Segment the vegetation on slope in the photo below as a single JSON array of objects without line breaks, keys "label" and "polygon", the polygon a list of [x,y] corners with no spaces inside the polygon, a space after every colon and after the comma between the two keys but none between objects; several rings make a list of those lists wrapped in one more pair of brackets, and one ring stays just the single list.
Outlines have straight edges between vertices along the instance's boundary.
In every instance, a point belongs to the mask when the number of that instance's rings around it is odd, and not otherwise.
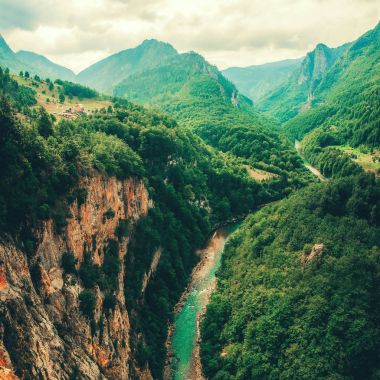
[{"label": "vegetation on slope", "polygon": [[202,328],[202,359],[205,375],[210,379],[376,379],[379,375],[380,322],[378,318],[380,303],[379,283],[380,185],[373,175],[365,173],[339,146],[348,145],[364,149],[373,150],[379,147],[379,78],[379,25],[352,44],[347,45],[333,58],[334,52],[322,45],[308,57],[300,71],[274,94],[268,105],[272,113],[284,120],[291,118],[283,127],[291,139],[302,139],[302,151],[306,158],[331,180],[324,184],[311,185],[247,218],[243,226],[231,239],[224,254],[218,282],[218,289],[208,308]]},{"label": "vegetation on slope", "polygon": [[[42,108],[26,107],[35,103],[34,92],[16,82],[7,72],[0,72],[1,95],[0,110],[0,157],[2,161],[0,203],[0,231],[13,234],[28,255],[34,255],[34,231],[40,220],[54,218],[57,230],[66,225],[68,205],[75,199],[82,200],[85,195],[78,185],[79,178],[97,173],[122,179],[134,176],[145,181],[155,205],[146,218],[142,218],[134,230],[130,231],[128,220],[120,224],[117,235],[131,234],[125,277],[127,306],[131,316],[133,349],[142,368],[147,362],[156,378],[161,378],[165,355],[167,322],[172,316],[172,310],[187,282],[189,274],[197,259],[194,253],[204,242],[213,224],[241,214],[280,197],[287,185],[280,179],[259,183],[252,180],[248,175],[243,161],[218,152],[206,145],[187,128],[180,127],[173,119],[154,111],[150,111],[124,100],[115,99],[110,111],[81,116],[76,119],[57,121]],[[108,291],[107,306],[113,307],[112,280],[120,264],[115,260],[100,269],[86,259],[78,273],[73,269],[72,257],[65,257],[65,270],[78,275],[86,289],[81,298],[81,311],[93,319],[93,301],[92,288],[97,284]],[[143,275],[148,272],[152,256],[159,247],[163,249],[156,275],[143,294],[141,288]],[[92,323],[92,328],[96,333],[96,323]],[[62,82],[63,89],[67,82]]]},{"label": "vegetation on slope", "polygon": [[257,104],[260,110],[267,112],[283,122],[288,120],[295,116],[312,105],[319,85],[330,69],[338,59],[348,48],[349,44],[343,45],[334,49],[330,48],[323,44],[318,44],[314,50],[309,52],[303,61],[301,67],[293,72],[288,81],[260,100]]},{"label": "vegetation on slope", "polygon": [[303,183],[300,175],[303,171],[302,165],[293,148],[286,140],[281,138],[273,129],[273,121],[265,118],[253,108],[251,102],[245,97],[240,95],[233,84],[228,81],[217,69],[206,62],[202,57],[195,53],[188,53],[175,56],[164,64],[131,76],[115,88],[116,95],[124,96],[140,102],[157,106],[172,115],[184,125],[188,127],[209,144],[218,149],[244,159],[252,166],[263,169],[281,176],[288,182],[289,188],[297,188]]},{"label": "vegetation on slope", "polygon": [[380,274],[378,237],[380,233],[380,186],[371,175],[361,174],[354,177],[347,177],[324,184],[314,185],[296,193],[288,199],[267,207],[255,215],[250,216],[230,240],[223,256],[217,290],[208,308],[202,327],[202,359],[205,375],[210,379],[352,379],[376,379],[379,375],[380,322],[378,317],[380,310],[379,274]]}]

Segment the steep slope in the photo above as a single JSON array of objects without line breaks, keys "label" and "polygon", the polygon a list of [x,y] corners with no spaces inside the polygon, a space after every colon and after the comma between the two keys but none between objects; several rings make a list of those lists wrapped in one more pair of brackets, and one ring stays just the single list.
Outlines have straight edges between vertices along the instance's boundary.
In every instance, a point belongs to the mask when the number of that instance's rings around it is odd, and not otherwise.
[{"label": "steep slope", "polygon": [[75,74],[70,70],[60,65],[56,64],[45,57],[41,55],[28,51],[20,51],[15,54],[19,61],[27,67],[31,67],[32,74],[36,74],[43,78],[50,78],[51,80],[60,79],[72,81],[75,80]]},{"label": "steep slope", "polygon": [[222,257],[222,266],[218,276],[218,286],[209,306],[202,326],[201,354],[205,376],[209,380],[278,379],[290,380],[299,379],[336,379],[349,380],[376,379],[379,373],[380,339],[380,325],[378,316],[380,311],[380,274],[378,237],[380,233],[380,184],[370,175],[362,174],[356,177],[350,177],[312,186],[247,218],[241,228],[232,236]]},{"label": "steep slope", "polygon": [[102,60],[87,68],[78,74],[77,79],[79,82],[94,88],[101,92],[111,94],[114,86],[127,77],[136,72],[158,65],[169,57],[177,54],[176,50],[168,43],[161,42],[153,39],[154,40],[146,40],[141,44],[135,48],[128,49],[112,55]]},{"label": "steep slope", "polygon": [[285,121],[293,117],[303,110],[310,108],[314,98],[316,89],[321,81],[327,74],[329,70],[340,56],[349,48],[350,44],[346,44],[336,48],[330,48],[323,44],[318,44],[314,50],[308,53],[306,57],[303,61],[300,68],[293,73],[288,81],[259,101],[258,106],[260,110],[267,112],[283,121]]},{"label": "steep slope", "polygon": [[0,71],[0,89],[7,97],[0,96],[0,157],[2,168],[0,175],[0,329],[0,376],[48,379],[53,377],[91,379],[161,379],[166,353],[167,322],[173,319],[172,311],[186,285],[191,271],[198,259],[196,252],[202,245],[215,224],[239,215],[281,196],[286,184],[276,179],[260,184],[249,177],[242,161],[219,153],[207,146],[187,128],[180,127],[173,119],[117,98],[107,111],[97,112],[71,120],[56,122],[42,109],[30,109],[23,98],[34,96],[11,78],[7,72]]},{"label": "steep slope", "polygon": [[222,74],[232,82],[234,83],[240,92],[251,99],[256,102],[285,82],[295,70],[299,68],[304,58],[300,58],[298,59],[292,59],[259,65],[254,65],[247,67],[233,67],[223,70],[222,69]]},{"label": "steep slope", "polygon": [[2,35],[0,33],[0,65],[3,69],[8,68],[13,71],[18,73],[19,71],[24,69],[25,65],[21,62],[18,59],[16,55],[8,45]]},{"label": "steep slope", "polygon": [[[176,55],[158,66],[132,75],[116,86],[114,93],[118,96],[123,96],[134,101],[160,108],[174,117],[197,134],[205,141],[214,147],[221,150],[249,160],[250,165],[287,177],[290,172],[302,171],[302,166],[293,149],[281,138],[275,130],[274,124],[255,109],[249,99],[239,93],[235,86],[220,73],[216,67],[208,63],[203,57],[196,53],[191,52]],[[294,179],[294,185],[297,186],[298,180]]]},{"label": "steep slope", "polygon": [[[377,151],[380,147],[380,24],[375,28],[368,32],[352,44],[350,48],[336,63],[328,72],[315,91],[314,106],[309,110],[297,116],[285,124],[284,128],[289,137],[293,139],[305,139],[302,143],[306,156],[328,175],[339,175],[341,165],[337,162],[345,163],[343,170],[346,172],[350,170],[349,165],[350,157],[341,150],[349,152],[354,148],[359,148],[360,153],[366,154],[368,163],[363,162],[364,168],[379,173],[380,165]],[[345,148],[338,150],[330,146],[344,146]],[[357,158],[355,154],[350,154],[353,159]]]},{"label": "steep slope", "polygon": [[53,62],[41,55],[27,51],[20,51],[16,53],[10,48],[2,36],[0,34],[0,65],[3,69],[8,68],[14,73],[18,73],[21,71],[29,71],[30,75],[37,75],[43,78],[49,78],[53,80],[60,78],[70,80],[74,80],[75,74],[70,70]]}]

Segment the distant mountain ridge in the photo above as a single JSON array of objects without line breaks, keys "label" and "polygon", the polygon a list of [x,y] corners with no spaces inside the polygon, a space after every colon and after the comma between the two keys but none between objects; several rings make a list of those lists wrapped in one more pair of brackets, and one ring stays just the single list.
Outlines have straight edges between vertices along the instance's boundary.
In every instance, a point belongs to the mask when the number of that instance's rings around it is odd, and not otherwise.
[{"label": "distant mountain ridge", "polygon": [[73,71],[63,66],[57,64],[51,61],[44,56],[30,51],[21,50],[16,53],[16,55],[20,62],[30,67],[32,72],[37,74],[44,78],[57,79],[61,79],[65,80],[74,81],[76,77]]},{"label": "distant mountain ridge", "polygon": [[36,53],[28,51],[20,51],[16,53],[10,48],[1,34],[0,35],[0,67],[7,68],[16,73],[20,71],[29,71],[32,76],[36,74],[43,78],[57,79],[61,79],[73,81],[75,80],[75,75],[71,70],[66,68],[51,61],[45,57]]},{"label": "distant mountain ridge", "polygon": [[287,81],[263,98],[257,103],[260,110],[271,113],[282,121],[285,121],[295,116],[304,109],[310,108],[312,102],[314,98],[314,93],[319,84],[327,74],[330,69],[334,64],[350,47],[352,43],[347,43],[336,48],[329,48],[326,44],[319,43],[313,51],[309,52],[303,60],[300,67],[294,71]]},{"label": "distant mountain ridge", "polygon": [[[289,137],[300,139],[314,129],[320,129],[320,132],[325,134],[324,141],[329,134],[329,141],[342,144],[348,143],[352,146],[364,145],[374,148],[380,145],[380,130],[379,126],[380,108],[380,22],[376,27],[366,33],[349,46],[324,75],[315,87],[310,107],[285,123],[284,127]],[[280,103],[288,108],[285,94]],[[286,108],[281,111],[286,113]]]},{"label": "distant mountain ridge", "polygon": [[175,48],[168,43],[163,42],[153,39],[143,41],[143,43],[134,48],[127,49],[111,55],[85,69],[78,74],[77,79],[80,83],[96,88],[99,91],[110,94],[113,90],[114,86],[127,77],[139,71],[156,66],[168,58],[178,54]]},{"label": "distant mountain ridge", "polygon": [[231,67],[221,71],[224,75],[236,85],[240,92],[250,98],[255,102],[272,91],[287,80],[294,71],[296,69],[301,66],[304,57],[301,58],[284,60],[260,65],[254,65],[246,67]]}]

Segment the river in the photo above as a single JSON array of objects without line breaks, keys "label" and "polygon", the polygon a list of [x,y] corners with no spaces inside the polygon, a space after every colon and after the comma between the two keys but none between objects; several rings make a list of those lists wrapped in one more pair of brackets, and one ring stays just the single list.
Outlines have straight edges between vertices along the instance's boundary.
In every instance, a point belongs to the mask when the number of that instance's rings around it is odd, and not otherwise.
[{"label": "river", "polygon": [[301,151],[301,146],[299,141],[297,140],[295,140],[295,148],[297,151],[300,157],[303,159],[304,165],[312,174],[319,178],[319,180],[323,182],[328,180],[327,179],[327,178],[323,176],[321,172],[316,168],[311,165],[305,158],[302,154]]},{"label": "river", "polygon": [[230,234],[238,227],[239,223],[233,225],[216,230],[208,242],[206,247],[198,252],[201,258],[201,260],[192,272],[191,281],[178,306],[178,310],[175,317],[172,336],[169,343],[171,355],[171,371],[167,378],[178,380],[203,380],[199,352],[199,323],[202,316],[209,301],[210,296],[216,285],[216,272],[220,266],[222,253],[226,242]]}]

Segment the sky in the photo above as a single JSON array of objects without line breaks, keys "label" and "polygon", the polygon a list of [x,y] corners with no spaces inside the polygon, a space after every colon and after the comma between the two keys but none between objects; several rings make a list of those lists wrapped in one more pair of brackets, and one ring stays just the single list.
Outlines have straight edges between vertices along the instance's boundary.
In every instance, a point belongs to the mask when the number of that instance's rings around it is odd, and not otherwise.
[{"label": "sky", "polygon": [[201,54],[211,63],[222,69],[232,66],[246,66],[303,56],[321,42],[333,47],[355,39],[378,23],[380,18],[380,0],[184,0],[0,0],[0,32],[14,51],[29,50],[44,55],[50,59],[77,72],[111,54],[137,45],[147,38],[154,38],[170,43],[180,52],[192,50]]}]

